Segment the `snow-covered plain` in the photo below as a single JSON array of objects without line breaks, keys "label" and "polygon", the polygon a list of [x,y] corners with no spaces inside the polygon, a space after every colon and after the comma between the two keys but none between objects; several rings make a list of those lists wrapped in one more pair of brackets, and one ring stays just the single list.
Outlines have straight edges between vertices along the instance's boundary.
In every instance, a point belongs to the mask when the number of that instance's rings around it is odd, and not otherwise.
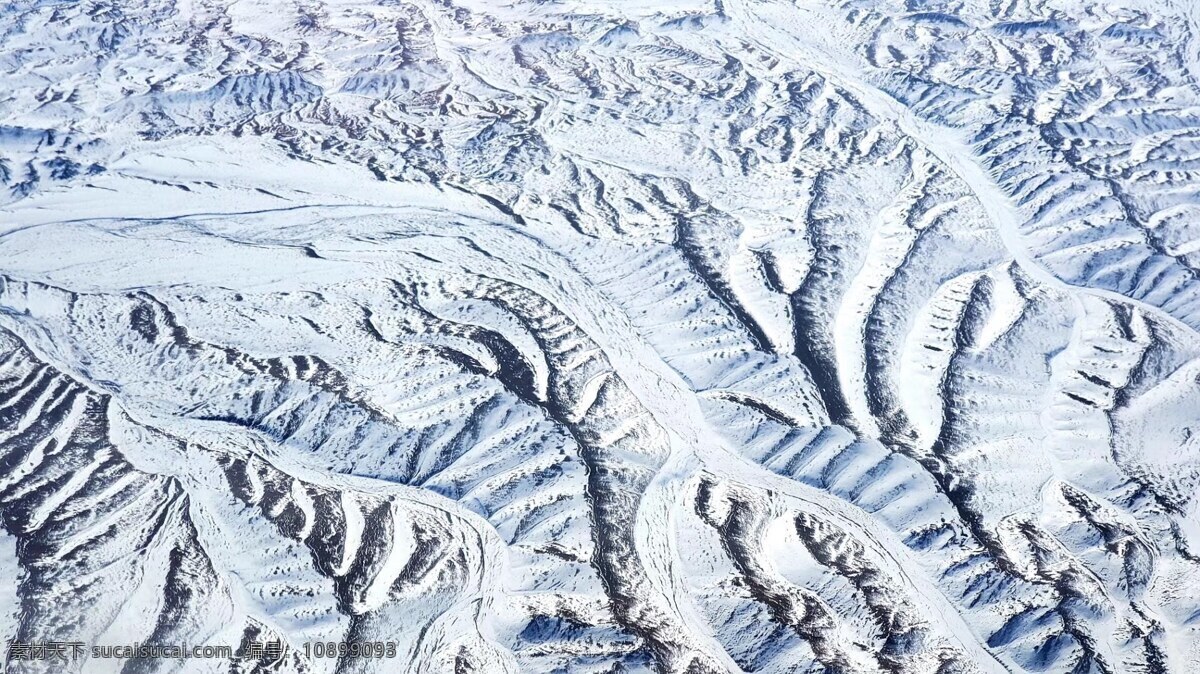
[{"label": "snow-covered plain", "polygon": [[[1191,0],[609,0],[13,0],[0,10],[0,640],[236,645],[279,638],[283,659],[10,661],[10,672],[442,673],[621,672],[1191,674],[1200,668],[1200,4]],[[304,643],[394,641],[396,659],[305,657]]]}]

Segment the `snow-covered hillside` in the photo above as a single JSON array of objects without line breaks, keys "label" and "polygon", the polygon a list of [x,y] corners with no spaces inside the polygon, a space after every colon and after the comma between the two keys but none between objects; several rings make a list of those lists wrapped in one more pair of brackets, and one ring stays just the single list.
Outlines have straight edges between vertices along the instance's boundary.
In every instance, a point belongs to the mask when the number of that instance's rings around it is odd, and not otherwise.
[{"label": "snow-covered hillside", "polygon": [[[10,660],[9,672],[566,673],[1191,674],[1200,668],[1200,4],[1190,0],[488,0],[13,0],[0,12],[0,638],[21,643],[284,645],[282,658]],[[397,657],[315,657],[312,643],[394,643]]]}]

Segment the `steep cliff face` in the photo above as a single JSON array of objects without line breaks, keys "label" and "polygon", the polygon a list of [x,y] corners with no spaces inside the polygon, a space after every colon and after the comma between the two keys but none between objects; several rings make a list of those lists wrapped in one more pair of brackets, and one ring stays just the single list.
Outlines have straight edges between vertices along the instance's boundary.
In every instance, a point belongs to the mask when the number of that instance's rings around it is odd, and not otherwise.
[{"label": "steep cliff face", "polygon": [[[278,639],[284,652],[205,659],[10,661],[9,672],[678,672],[1187,674],[1200,667],[1200,167],[1200,12],[1188,2],[1132,0],[1087,7],[1065,0],[882,2],[743,0],[674,3],[150,1],[142,2],[9,2],[0,18],[0,639],[29,643],[238,645]],[[392,643],[395,657],[315,656],[313,643]]]}]

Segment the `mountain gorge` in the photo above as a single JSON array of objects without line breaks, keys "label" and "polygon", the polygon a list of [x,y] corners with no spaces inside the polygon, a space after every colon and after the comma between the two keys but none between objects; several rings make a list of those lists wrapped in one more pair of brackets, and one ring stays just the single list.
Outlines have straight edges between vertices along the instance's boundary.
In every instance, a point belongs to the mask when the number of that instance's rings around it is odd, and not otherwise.
[{"label": "mountain gorge", "polygon": [[[281,655],[7,662],[11,672],[445,673],[592,672],[878,674],[976,673],[1185,674],[1200,667],[1200,182],[1200,11],[1184,0],[1129,0],[1090,7],[1063,0],[676,0],[672,3],[557,1],[14,0],[0,11],[0,569],[0,631],[8,641],[101,644],[283,644]],[[394,643],[395,657],[315,657],[311,643]]]}]

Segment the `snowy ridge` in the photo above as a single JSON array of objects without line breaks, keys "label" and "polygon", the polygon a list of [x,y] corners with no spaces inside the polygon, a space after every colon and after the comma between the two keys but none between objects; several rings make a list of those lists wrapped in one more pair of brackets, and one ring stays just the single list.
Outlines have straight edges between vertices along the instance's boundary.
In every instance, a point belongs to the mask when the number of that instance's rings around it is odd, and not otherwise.
[{"label": "snowy ridge", "polygon": [[[656,3],[150,1],[10,2],[0,18],[0,486],[4,639],[231,645],[277,637],[287,646],[283,660],[9,662],[13,672],[704,672],[1168,674],[1200,670],[1200,504],[1200,256],[1196,161],[1200,15],[1188,2],[1137,0],[1092,7],[1056,0],[997,2],[690,1]],[[306,642],[394,641],[394,660],[305,657]]]}]

